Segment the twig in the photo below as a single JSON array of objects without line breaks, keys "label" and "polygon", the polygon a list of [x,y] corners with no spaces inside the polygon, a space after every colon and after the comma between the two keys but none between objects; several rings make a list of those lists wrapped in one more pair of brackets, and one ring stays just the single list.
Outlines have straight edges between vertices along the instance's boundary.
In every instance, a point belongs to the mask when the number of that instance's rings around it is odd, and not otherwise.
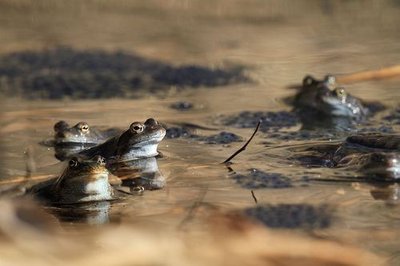
[{"label": "twig", "polygon": [[25,177],[28,178],[30,178],[35,171],[36,173],[36,163],[34,159],[34,154],[33,147],[29,145],[24,154],[25,154],[26,175]]},{"label": "twig", "polygon": [[258,204],[258,201],[253,190],[251,190],[251,194],[256,204]]},{"label": "twig", "polygon": [[253,138],[257,132],[260,126],[261,122],[262,121],[259,121],[253,133],[247,142],[238,150],[222,163],[223,164],[227,164],[229,162],[236,156],[241,152],[244,151]]},{"label": "twig", "polygon": [[400,65],[396,65],[394,66],[388,67],[377,70],[364,71],[350,74],[343,75],[339,75],[338,74],[337,79],[339,83],[351,83],[363,81],[368,80],[375,80],[391,78],[398,76],[400,76]]},{"label": "twig", "polygon": [[[337,82],[340,83],[347,84],[359,82],[370,80],[376,80],[387,79],[396,77],[400,77],[400,65],[394,65],[396,66],[386,67],[378,70],[374,70],[362,71],[354,73],[348,74],[335,75]],[[301,84],[295,84],[287,86],[288,89],[295,89],[297,90],[302,89],[303,85]]]},{"label": "twig", "polygon": [[178,226],[177,225],[178,230],[183,230],[184,226],[193,219],[194,216],[198,209],[202,204],[206,194],[208,190],[208,187],[205,187],[201,192],[197,200],[193,203],[184,219],[180,222]]},{"label": "twig", "polygon": [[[16,177],[11,180],[4,180],[0,181],[0,186],[12,184],[17,183],[22,183],[27,181],[27,179],[24,175],[24,177]],[[42,175],[38,176],[33,176],[28,179],[30,181],[37,181],[50,178],[52,177],[52,178],[56,177],[53,175]]]}]

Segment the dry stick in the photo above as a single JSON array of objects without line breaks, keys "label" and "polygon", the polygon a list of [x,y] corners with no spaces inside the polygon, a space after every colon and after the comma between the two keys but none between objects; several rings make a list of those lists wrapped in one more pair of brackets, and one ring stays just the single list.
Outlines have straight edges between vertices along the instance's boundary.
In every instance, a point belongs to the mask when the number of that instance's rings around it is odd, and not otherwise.
[{"label": "dry stick", "polygon": [[227,164],[229,162],[236,156],[241,152],[244,151],[253,138],[257,132],[260,126],[261,122],[262,121],[259,121],[253,133],[247,142],[238,150],[222,163],[223,164]]},{"label": "dry stick", "polygon": [[339,75],[338,74],[337,79],[339,83],[351,83],[368,80],[392,78],[398,76],[400,76],[400,65],[396,65],[394,66],[388,67],[377,70],[364,71],[358,72],[351,74]]},{"label": "dry stick", "polygon": [[[28,179],[24,176],[25,177],[16,177],[11,180],[6,180],[0,181],[0,186],[5,185],[11,184],[18,183],[26,182],[27,180]],[[29,181],[33,180],[34,181],[38,180],[47,179],[52,177],[56,177],[53,175],[38,175],[40,176],[35,176],[29,177]]]}]

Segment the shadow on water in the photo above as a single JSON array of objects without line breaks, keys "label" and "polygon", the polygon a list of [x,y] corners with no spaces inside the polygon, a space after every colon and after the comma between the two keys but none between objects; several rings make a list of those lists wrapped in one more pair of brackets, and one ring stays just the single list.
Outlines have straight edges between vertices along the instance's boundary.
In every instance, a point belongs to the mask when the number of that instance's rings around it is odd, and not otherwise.
[{"label": "shadow on water", "polygon": [[98,50],[90,50],[80,51],[65,47],[61,47],[37,52],[29,51],[9,54],[0,57],[0,93],[11,96],[20,96],[32,99],[42,98],[55,99],[60,99],[64,97],[79,98],[95,98],[128,97],[138,96],[146,92],[155,93],[168,91],[172,85],[180,89],[188,87],[212,87],[240,83],[250,82],[249,78],[244,75],[244,66],[234,65],[225,69],[217,68],[208,68],[203,66],[193,65],[174,66],[160,61],[147,59],[135,54],[129,54],[121,51],[115,52],[109,52]]}]

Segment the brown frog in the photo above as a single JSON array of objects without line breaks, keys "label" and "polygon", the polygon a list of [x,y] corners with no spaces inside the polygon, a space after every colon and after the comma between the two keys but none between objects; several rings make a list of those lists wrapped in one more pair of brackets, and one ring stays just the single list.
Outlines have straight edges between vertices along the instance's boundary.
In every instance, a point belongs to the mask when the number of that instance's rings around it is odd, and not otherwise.
[{"label": "brown frog", "polygon": [[293,103],[295,110],[302,112],[303,111],[312,111],[328,117],[344,117],[358,121],[364,119],[368,113],[368,108],[365,107],[361,100],[346,92],[344,88],[337,85],[335,77],[331,75],[327,75],[323,80],[317,80],[308,74],[303,80],[303,84],[300,90],[295,96]]},{"label": "brown frog", "polygon": [[58,121],[54,126],[54,140],[56,145],[70,145],[82,144],[94,146],[95,145],[103,142],[112,137],[116,136],[122,132],[120,129],[112,128],[103,130],[99,128],[89,126],[89,124],[85,122],[80,122],[75,125],[71,127],[67,122],[63,121]]},{"label": "brown frog", "polygon": [[71,204],[113,200],[117,198],[115,191],[109,183],[109,172],[106,167],[106,162],[104,158],[100,156],[95,156],[89,159],[79,157],[75,157],[69,160],[68,165],[60,177],[56,178],[37,184],[30,188],[27,192],[32,194],[45,201],[54,204]]},{"label": "brown frog", "polygon": [[158,145],[164,137],[166,133],[166,131],[162,125],[158,123],[155,119],[149,118],[144,123],[136,122],[132,123],[126,131],[119,135],[110,139],[103,143],[86,150],[81,151],[79,154],[83,156],[92,157],[96,155],[100,155],[110,161],[110,163],[127,161],[156,156],[159,154],[157,149]]}]

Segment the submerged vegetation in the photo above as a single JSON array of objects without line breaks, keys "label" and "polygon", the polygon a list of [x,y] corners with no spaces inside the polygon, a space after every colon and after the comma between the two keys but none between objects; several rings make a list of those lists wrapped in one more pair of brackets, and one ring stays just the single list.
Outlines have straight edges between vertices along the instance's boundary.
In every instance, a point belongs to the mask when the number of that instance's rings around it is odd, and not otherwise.
[{"label": "submerged vegetation", "polygon": [[214,87],[240,83],[250,82],[249,78],[244,75],[244,66],[234,66],[224,69],[218,68],[214,69],[196,65],[189,65],[175,66],[156,60],[147,59],[141,56],[120,51],[116,52],[108,52],[100,50],[78,50],[66,47],[61,47],[40,51],[26,51],[0,56],[0,93],[6,96],[16,96],[31,99],[62,99],[66,97],[74,99],[94,99],[98,98],[135,97],[148,93],[166,94],[172,86],[180,90],[189,87],[193,88],[204,87]]}]

